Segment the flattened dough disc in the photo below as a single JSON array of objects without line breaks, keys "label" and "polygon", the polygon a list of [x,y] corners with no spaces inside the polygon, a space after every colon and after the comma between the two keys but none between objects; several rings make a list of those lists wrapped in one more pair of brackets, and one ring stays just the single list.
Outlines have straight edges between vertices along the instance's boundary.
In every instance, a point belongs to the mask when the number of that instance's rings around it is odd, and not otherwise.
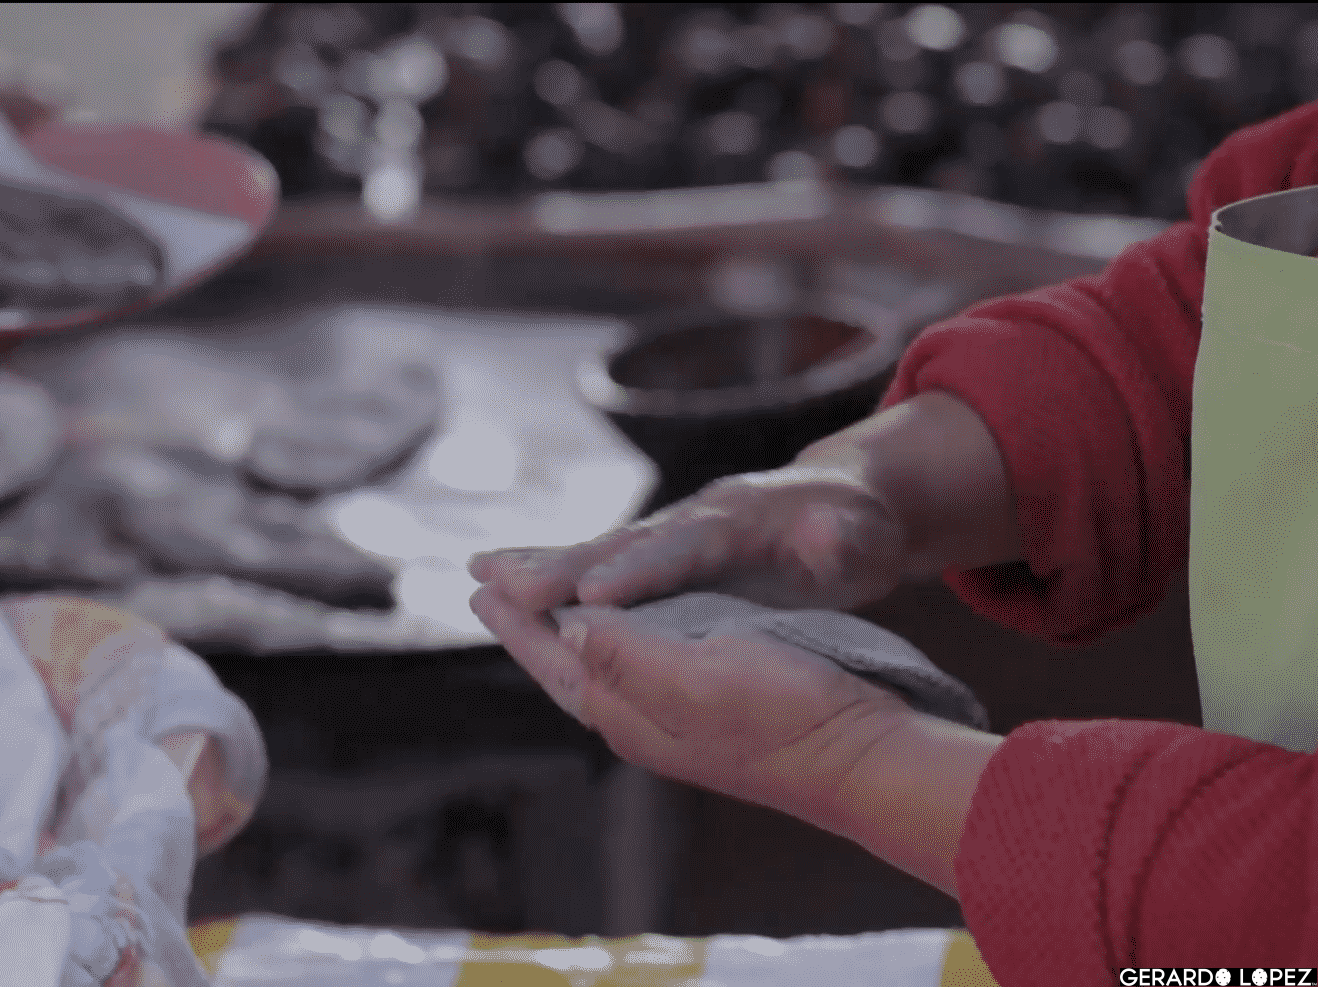
[{"label": "flattened dough disc", "polygon": [[0,502],[36,484],[51,471],[60,450],[62,441],[60,415],[52,400],[41,387],[7,372],[0,371]]}]

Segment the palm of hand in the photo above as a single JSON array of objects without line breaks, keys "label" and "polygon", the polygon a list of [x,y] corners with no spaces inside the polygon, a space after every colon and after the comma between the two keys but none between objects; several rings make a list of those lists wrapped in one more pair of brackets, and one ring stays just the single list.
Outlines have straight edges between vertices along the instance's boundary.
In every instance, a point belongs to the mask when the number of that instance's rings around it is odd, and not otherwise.
[{"label": "palm of hand", "polygon": [[571,622],[587,631],[583,647],[575,651],[542,619],[508,602],[489,586],[474,595],[471,607],[514,657],[564,707],[601,733],[618,756],[671,778],[809,818],[817,818],[858,759],[911,711],[901,699],[853,675],[828,660],[758,632],[716,635],[694,641],[613,607],[583,607],[572,613]]},{"label": "palm of hand", "polygon": [[588,639],[582,658],[590,671],[584,708],[622,758],[641,762],[669,777],[800,815],[815,816],[815,806],[828,799],[858,760],[909,708],[897,696],[880,690],[822,657],[756,632],[735,636],[723,635],[677,645],[663,640],[655,647],[642,646],[629,657],[606,634],[595,644]]}]

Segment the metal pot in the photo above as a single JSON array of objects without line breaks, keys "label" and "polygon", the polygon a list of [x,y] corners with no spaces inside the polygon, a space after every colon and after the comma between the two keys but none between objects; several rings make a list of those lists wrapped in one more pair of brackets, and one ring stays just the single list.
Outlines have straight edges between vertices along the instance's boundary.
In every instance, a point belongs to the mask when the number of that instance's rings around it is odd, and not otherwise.
[{"label": "metal pot", "polygon": [[647,507],[647,513],[689,495],[718,477],[782,466],[809,444],[863,418],[875,408],[891,376],[896,354],[888,336],[809,311],[779,319],[754,320],[734,317],[711,307],[669,314],[637,328],[636,340],[613,352],[587,361],[578,372],[579,393],[660,466],[662,484]]}]

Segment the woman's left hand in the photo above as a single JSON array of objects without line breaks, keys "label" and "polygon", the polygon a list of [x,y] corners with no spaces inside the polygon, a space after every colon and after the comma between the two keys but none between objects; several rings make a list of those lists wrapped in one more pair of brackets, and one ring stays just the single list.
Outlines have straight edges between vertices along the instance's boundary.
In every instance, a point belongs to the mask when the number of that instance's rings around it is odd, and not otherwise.
[{"label": "woman's left hand", "polygon": [[472,609],[515,659],[566,710],[600,733],[618,756],[670,778],[784,811],[829,829],[839,788],[847,782],[858,762],[914,714],[904,701],[820,656],[755,631],[690,639],[632,612],[604,606],[577,607],[557,633],[544,615],[527,614],[486,585],[471,598]]}]

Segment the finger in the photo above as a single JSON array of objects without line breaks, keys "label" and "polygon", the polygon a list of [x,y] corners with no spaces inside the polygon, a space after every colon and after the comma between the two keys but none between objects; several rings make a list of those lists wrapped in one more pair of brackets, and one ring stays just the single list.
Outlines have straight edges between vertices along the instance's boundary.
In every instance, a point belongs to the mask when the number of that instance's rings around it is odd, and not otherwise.
[{"label": "finger", "polygon": [[524,549],[514,552],[500,553],[476,566],[484,576],[483,581],[491,583],[509,600],[532,612],[544,612],[574,600],[579,577],[592,566],[605,559],[642,534],[639,530],[628,527],[617,529],[591,541],[561,548]]},{"label": "finger", "polygon": [[558,706],[581,722],[590,725],[584,715],[582,694],[585,672],[580,661],[544,616],[526,612],[505,599],[493,587],[486,585],[477,590],[470,601],[472,611],[503,645],[510,655],[546,692]]},{"label": "finger", "polygon": [[560,633],[587,672],[583,693],[583,719],[601,734],[615,754],[626,761],[678,780],[690,781],[690,759],[681,730],[654,713],[654,706],[663,704],[664,690],[646,682],[645,670],[654,668],[656,654],[670,653],[675,642],[646,629],[630,615],[610,608],[580,607],[561,615]]},{"label": "finger", "polygon": [[504,552],[475,562],[471,571],[478,580],[494,586],[503,596],[523,609],[533,613],[544,612],[570,600],[574,591],[575,571],[569,549],[553,548],[540,548]]},{"label": "finger", "polygon": [[560,615],[560,635],[575,653],[587,679],[587,714],[605,734],[617,724],[605,728],[609,710],[594,706],[611,695],[622,704],[613,710],[629,710],[674,740],[689,735],[696,711],[692,696],[699,687],[700,666],[696,645],[678,632],[653,625],[631,613],[611,607],[582,606]]},{"label": "finger", "polygon": [[647,537],[632,540],[607,560],[592,566],[583,573],[576,585],[576,596],[582,603],[621,606],[709,582],[724,574],[731,561],[728,518],[722,511],[702,510],[689,513],[649,528]]},{"label": "finger", "polygon": [[493,550],[473,554],[467,564],[467,571],[479,582],[489,582],[496,566],[505,566],[510,563],[516,563],[541,550],[529,547],[519,547]]}]

